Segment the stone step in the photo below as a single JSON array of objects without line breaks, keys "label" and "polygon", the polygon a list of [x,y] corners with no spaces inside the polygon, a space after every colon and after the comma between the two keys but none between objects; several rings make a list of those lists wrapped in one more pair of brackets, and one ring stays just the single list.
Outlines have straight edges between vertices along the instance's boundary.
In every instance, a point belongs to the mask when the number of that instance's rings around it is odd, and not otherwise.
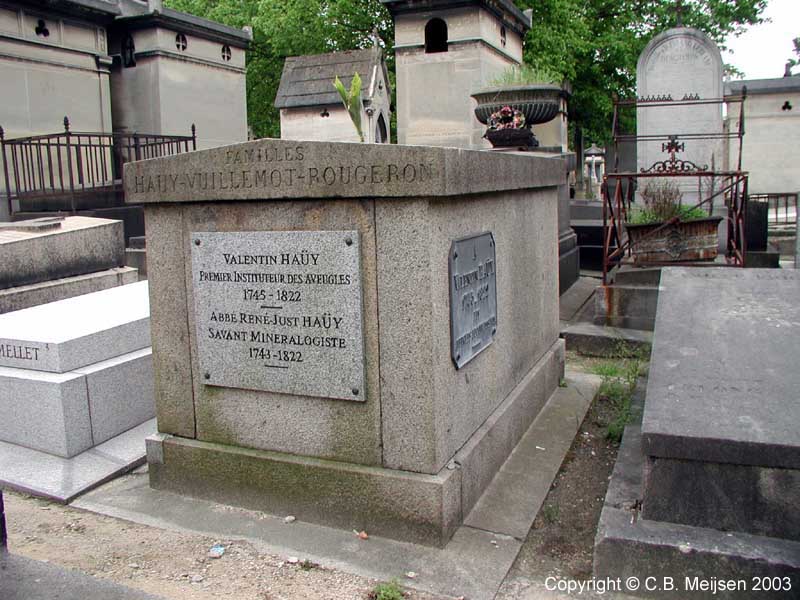
[{"label": "stone step", "polygon": [[148,286],[147,282],[138,282],[0,315],[0,366],[58,373],[65,373],[73,370],[150,346],[150,324]]},{"label": "stone step", "polygon": [[129,267],[114,267],[114,268],[96,272],[57,279],[0,290],[0,314],[3,314],[95,292],[127,284],[136,283],[140,278],[137,269]]},{"label": "stone step", "polygon": [[[154,417],[154,383],[150,348],[146,348],[66,373],[49,373],[16,368],[0,367],[0,440],[21,446],[67,458],[74,456]],[[24,399],[24,408],[20,406],[20,399]]]},{"label": "stone step", "polygon": [[623,328],[651,331],[654,329],[659,292],[659,286],[635,285],[614,285],[599,286],[595,294],[595,323]]}]

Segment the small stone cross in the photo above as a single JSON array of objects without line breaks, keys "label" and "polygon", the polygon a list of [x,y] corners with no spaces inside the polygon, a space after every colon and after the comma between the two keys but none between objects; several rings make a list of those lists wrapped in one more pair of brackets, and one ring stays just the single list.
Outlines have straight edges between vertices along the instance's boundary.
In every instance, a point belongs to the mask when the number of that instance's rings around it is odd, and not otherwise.
[{"label": "small stone cross", "polygon": [[675,0],[676,25],[678,27],[683,26],[683,20],[682,16],[684,8],[682,4],[682,0]]}]

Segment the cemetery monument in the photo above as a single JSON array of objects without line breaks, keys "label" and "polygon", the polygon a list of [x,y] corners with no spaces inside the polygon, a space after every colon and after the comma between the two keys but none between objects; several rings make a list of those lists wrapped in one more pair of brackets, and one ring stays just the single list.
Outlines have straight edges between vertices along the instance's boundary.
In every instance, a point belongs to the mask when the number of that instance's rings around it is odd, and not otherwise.
[{"label": "cemetery monument", "polygon": [[564,179],[563,159],[438,148],[366,144],[264,140],[131,164],[125,170],[127,200],[146,206],[158,436],[148,439],[149,474],[152,487],[338,527],[432,545],[445,545],[560,382],[564,366],[563,342],[558,339],[557,187]]}]

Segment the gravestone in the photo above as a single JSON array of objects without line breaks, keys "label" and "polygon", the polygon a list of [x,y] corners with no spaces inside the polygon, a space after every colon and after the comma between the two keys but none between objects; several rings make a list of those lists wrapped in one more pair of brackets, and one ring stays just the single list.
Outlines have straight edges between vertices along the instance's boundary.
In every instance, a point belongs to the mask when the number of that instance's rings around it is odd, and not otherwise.
[{"label": "gravestone", "polygon": [[145,281],[0,315],[0,440],[69,459],[154,417],[152,367],[150,345],[148,287]]},{"label": "gravestone", "polygon": [[[676,27],[663,32],[652,39],[644,49],[637,62],[637,94],[639,102],[637,110],[637,136],[657,136],[658,139],[639,141],[637,151],[637,170],[648,169],[655,163],[669,158],[662,146],[670,135],[678,135],[678,143],[685,143],[685,150],[677,156],[707,169],[721,168],[723,164],[723,147],[720,139],[681,139],[681,134],[721,134],[723,130],[722,104],[699,104],[678,106],[648,107],[647,101],[670,99],[676,101],[691,99],[703,101],[722,98],[722,85],[723,65],[719,49],[705,33],[689,27]],[[680,185],[686,200],[697,198],[697,183],[695,178],[685,178]]]},{"label": "gravestone", "polygon": [[153,487],[324,524],[433,545],[443,545],[466,516],[559,383],[563,370],[563,344],[558,338],[558,263],[557,186],[565,179],[562,159],[441,148],[275,140],[262,140],[125,166],[127,200],[146,206],[158,435],[148,439],[149,475]]},{"label": "gravestone", "polygon": [[[760,582],[762,591],[794,592],[800,584],[800,523],[796,507],[800,489],[800,440],[798,434],[800,374],[797,369],[800,273],[790,270],[699,268],[664,268],[662,274],[650,368],[641,427],[633,426],[626,433],[600,520],[595,552],[595,577],[637,576],[673,577],[679,591],[689,592],[694,579],[745,581],[745,588],[722,589],[721,597],[762,597],[755,586]],[[646,595],[669,597],[668,590],[652,588]],[[780,587],[764,587],[763,577],[777,578],[766,582]]]}]

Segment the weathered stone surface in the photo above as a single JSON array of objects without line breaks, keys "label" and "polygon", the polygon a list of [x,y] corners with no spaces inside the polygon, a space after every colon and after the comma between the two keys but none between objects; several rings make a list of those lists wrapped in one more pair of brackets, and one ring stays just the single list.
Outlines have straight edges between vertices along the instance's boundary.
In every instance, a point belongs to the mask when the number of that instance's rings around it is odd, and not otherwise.
[{"label": "weathered stone surface", "polygon": [[265,139],[235,145],[127,164],[124,173],[126,201],[135,204],[144,203],[255,200],[286,198],[362,198],[428,196],[449,196],[560,185],[563,179],[562,159],[541,157],[500,155],[494,153],[422,146],[393,146],[382,144],[307,142]]},{"label": "weathered stone surface", "polygon": [[97,445],[154,417],[155,415],[153,374],[151,348],[146,348],[78,369],[75,372],[85,376],[88,401],[91,418],[93,445]]},{"label": "weathered stone surface", "polygon": [[150,346],[148,282],[140,282],[0,315],[0,366],[12,367],[62,373]]},{"label": "weathered stone surface", "polygon": [[95,487],[142,464],[145,459],[145,438],[156,430],[155,418],[150,420],[107,441],[69,458],[65,458],[10,443],[0,442],[0,486],[42,497],[61,503],[70,503],[78,496]]},{"label": "weathered stone surface", "polygon": [[[168,436],[162,442],[163,464],[151,463],[149,471],[152,487],[276,514],[292,514],[302,521],[331,525],[346,529],[365,530],[371,534],[431,545],[444,545],[460,522],[460,470],[445,470],[439,475],[423,475],[248,449]],[[149,447],[157,442],[150,438]]]},{"label": "weathered stone surface", "polygon": [[[635,577],[640,586],[635,595],[658,598],[673,598],[682,594],[697,594],[688,587],[698,581],[743,580],[747,588],[732,592],[720,590],[712,597],[729,598],[771,598],[784,596],[774,592],[760,593],[753,591],[752,577],[788,577],[793,591],[800,585],[800,543],[795,541],[644,519],[637,514],[636,506],[642,495],[642,478],[643,460],[641,440],[637,426],[627,426],[600,518],[595,543],[593,576],[620,578],[624,585],[628,577]],[[671,591],[660,585],[652,585],[649,591],[645,586],[644,577],[655,577],[654,583],[662,583],[665,577],[671,577],[676,588]],[[623,587],[621,592],[633,592],[629,588]]]},{"label": "weathered stone surface", "polygon": [[789,270],[703,269],[669,268],[663,269],[642,433],[644,453],[654,457],[794,469],[800,468],[800,447],[795,426],[800,418],[800,405],[795,400],[800,384],[800,372],[797,368],[797,342],[800,329],[800,272]]},{"label": "weathered stone surface", "polygon": [[[268,203],[227,203],[175,206],[183,215],[180,220],[184,223],[181,261],[182,279],[191,282],[190,249],[193,231],[241,231],[246,222],[247,229],[265,231],[334,230],[359,231],[361,243],[365,358],[366,364],[366,402],[353,402],[270,392],[205,386],[195,352],[191,353],[192,365],[186,376],[194,376],[193,389],[188,396],[178,396],[188,410],[196,410],[197,436],[203,440],[364,464],[381,465],[381,422],[378,359],[377,291],[374,282],[376,258],[374,226],[375,219],[373,202],[340,200],[335,202],[316,201],[299,203],[274,202]],[[168,320],[187,319],[187,308],[194,306],[193,289],[187,284],[188,299]],[[194,310],[188,310],[191,345],[195,343]],[[171,299],[166,297],[167,302],[153,301],[154,312],[171,307]],[[174,361],[174,357],[162,357],[153,346],[155,361]],[[168,284],[163,292],[167,297],[174,292]],[[148,246],[152,257],[154,239]],[[185,348],[175,350],[186,354]],[[151,282],[156,275],[151,270]]]},{"label": "weathered stone surface", "polygon": [[[380,335],[395,342],[381,345],[381,377],[387,400],[382,404],[384,466],[435,474],[481,425],[556,340],[558,327],[557,284],[556,202],[541,191],[478,196],[467,202],[430,202],[423,200],[378,203],[377,209],[379,273]],[[493,344],[458,372],[453,368],[450,356],[449,285],[444,273],[451,242],[478,230],[492,231],[495,240],[497,271],[498,329]],[[405,239],[412,232],[417,244],[409,244]],[[523,256],[537,256],[536,260],[519,260]]]},{"label": "weathered stone surface", "polygon": [[365,401],[360,244],[358,231],[192,233],[192,280],[199,360],[206,386],[210,385],[357,401]]},{"label": "weathered stone surface", "polygon": [[124,240],[122,222],[86,217],[72,216],[64,218],[59,227],[43,230],[0,230],[0,289],[4,289],[124,266]]},{"label": "weathered stone surface", "polygon": [[642,516],[647,519],[707,527],[723,531],[739,531],[759,535],[800,541],[800,515],[797,510],[797,493],[800,488],[800,470],[714,463],[707,462],[653,458],[646,462],[643,493]]},{"label": "weathered stone surface", "polygon": [[[245,145],[184,156],[181,161],[142,162],[128,172],[129,181],[203,164],[214,171],[214,161],[258,159],[272,170],[278,151],[283,152],[280,169],[304,169],[305,184],[282,182],[276,189],[202,190],[192,198],[177,179],[170,179],[165,193],[149,192],[149,180],[140,179],[146,204],[148,264],[152,301],[153,344],[159,429],[166,437],[160,452],[149,442],[154,484],[174,491],[250,506],[271,506],[275,512],[297,505],[322,514],[316,520],[347,528],[373,513],[369,499],[355,501],[337,485],[393,496],[379,510],[389,536],[440,543],[461,517],[462,484],[441,486],[420,502],[414,483],[408,490],[390,483],[398,477],[419,482],[442,477],[442,470],[472,437],[488,435],[481,427],[509,397],[516,418],[497,419],[508,425],[493,434],[518,439],[526,418],[532,418],[557,384],[563,371],[563,351],[558,343],[557,277],[558,247],[556,187],[564,168],[559,160],[440,149],[264,140]],[[198,234],[246,235],[250,232],[356,232],[360,243],[365,380],[365,402],[207,384],[198,351],[198,316],[195,307],[205,293],[193,284],[192,254]],[[450,357],[448,253],[452,241],[483,231],[491,231],[497,246],[497,287],[499,327],[495,342],[457,372]],[[377,166],[362,183],[325,184],[325,166],[351,166],[351,175],[367,159]],[[388,183],[390,166],[431,159],[439,171],[416,169],[427,179],[400,185],[396,170]],[[510,396],[556,343],[534,393]],[[510,448],[505,443],[476,444],[488,450],[485,465],[499,464]],[[388,488],[353,480],[348,472],[379,471]],[[327,506],[315,507],[315,482],[335,495]],[[469,496],[476,497],[489,471],[476,469]],[[316,466],[321,462],[337,466],[321,475]]]},{"label": "weathered stone surface", "polygon": [[0,314],[16,311],[40,305],[136,282],[140,279],[136,268],[124,267],[116,267],[102,271],[58,279],[0,290]]},{"label": "weathered stone surface", "polygon": [[91,447],[92,443],[91,423],[84,376],[74,373],[54,374],[14,368],[0,367],[0,440],[64,457],[71,457]]},{"label": "weathered stone surface", "polygon": [[[701,31],[686,27],[677,27],[660,33],[651,40],[640,56],[637,65],[637,97],[646,98],[669,96],[676,101],[681,101],[686,95],[705,100],[721,98],[723,67],[720,51],[711,39]],[[644,102],[637,110],[637,135],[660,136],[664,139],[639,142],[637,151],[638,169],[649,169],[655,162],[667,159],[669,155],[661,150],[667,135],[677,135],[679,143],[681,134],[692,133],[705,133],[720,134],[722,130],[722,104],[708,104],[658,107],[649,107]],[[722,143],[717,139],[687,141],[683,152],[678,155],[678,159],[689,160],[701,167],[721,168],[723,161]],[[696,183],[685,178],[679,184],[686,195],[696,194]]]}]

